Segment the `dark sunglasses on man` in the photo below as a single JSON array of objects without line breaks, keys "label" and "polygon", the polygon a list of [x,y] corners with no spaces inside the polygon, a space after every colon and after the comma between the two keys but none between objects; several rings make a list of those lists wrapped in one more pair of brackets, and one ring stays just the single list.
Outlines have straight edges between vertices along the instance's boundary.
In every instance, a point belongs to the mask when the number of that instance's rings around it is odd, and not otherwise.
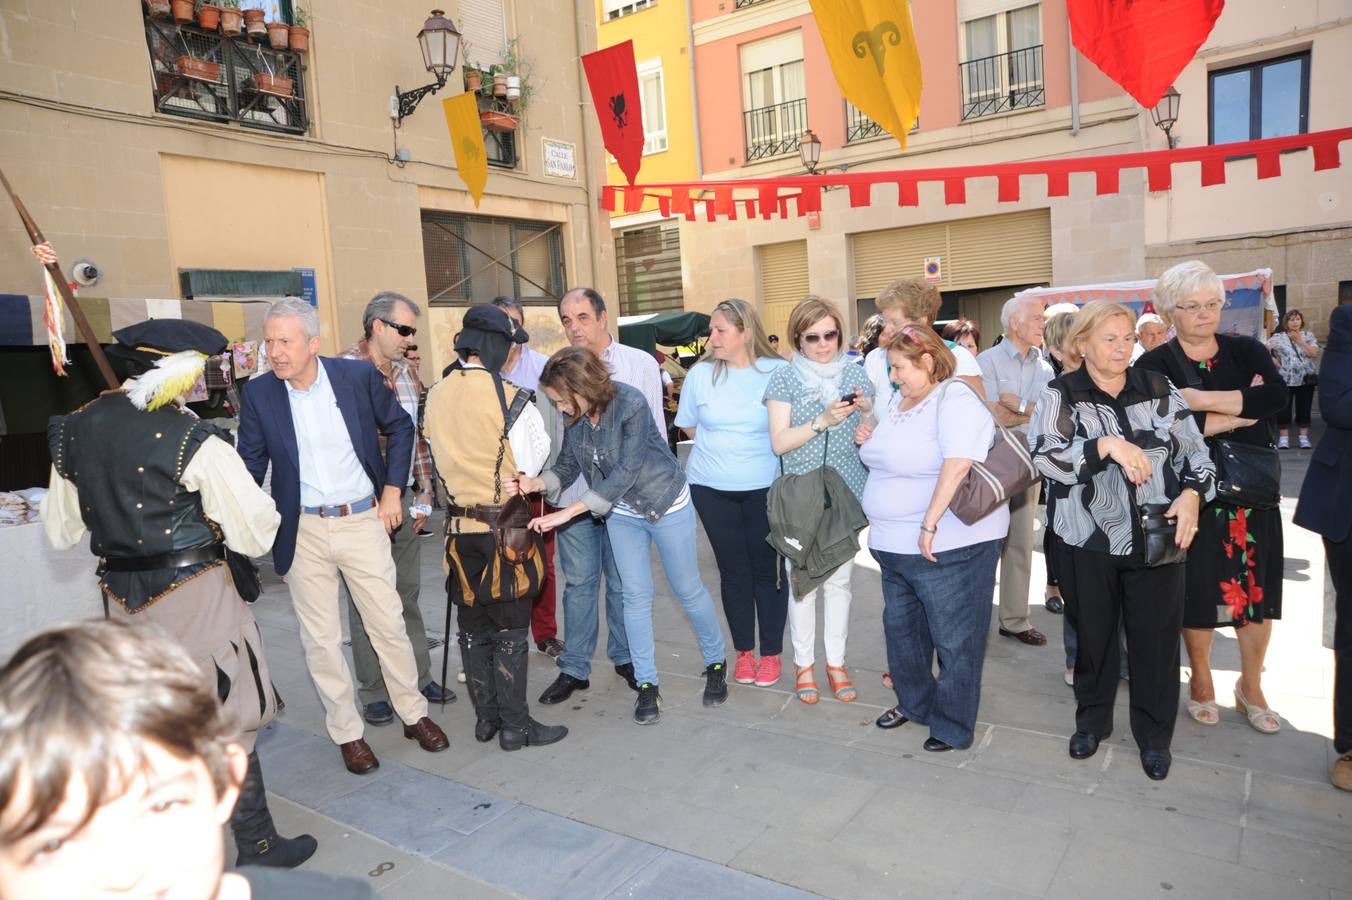
[{"label": "dark sunglasses on man", "polygon": [[387,319],[381,318],[377,321],[380,321],[388,327],[394,330],[402,337],[410,337],[416,335],[417,331],[417,327],[398,324]]}]

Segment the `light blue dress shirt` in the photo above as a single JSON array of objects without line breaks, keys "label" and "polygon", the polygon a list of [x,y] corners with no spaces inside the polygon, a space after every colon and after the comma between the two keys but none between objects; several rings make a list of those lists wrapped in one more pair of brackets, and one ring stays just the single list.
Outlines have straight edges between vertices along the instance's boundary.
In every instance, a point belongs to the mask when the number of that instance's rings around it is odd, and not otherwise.
[{"label": "light blue dress shirt", "polygon": [[345,421],[321,358],[318,362],[318,377],[307,391],[296,390],[288,381],[286,387],[297,441],[302,507],[347,504],[373,495],[372,482],[356,455]]}]

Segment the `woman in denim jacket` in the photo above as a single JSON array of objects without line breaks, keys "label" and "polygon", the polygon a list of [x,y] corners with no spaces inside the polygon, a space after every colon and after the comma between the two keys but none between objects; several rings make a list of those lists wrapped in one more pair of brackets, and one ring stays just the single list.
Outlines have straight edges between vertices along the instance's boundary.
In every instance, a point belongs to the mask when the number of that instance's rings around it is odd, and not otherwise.
[{"label": "woman in denim jacket", "polygon": [[720,706],[727,697],[724,641],[710,594],[700,578],[695,541],[695,517],[684,472],[656,428],[642,393],[612,379],[606,365],[585,348],[570,347],[553,354],[541,373],[539,385],[569,420],[559,458],[539,476],[504,480],[506,489],[524,494],[542,490],[552,495],[584,473],[589,487],[581,499],[558,511],[532,520],[531,527],[541,532],[559,527],[584,512],[604,519],[622,582],[625,626],[639,689],[634,718],[641,725],[658,721],[660,704],[652,625],[653,582],[650,561],[651,544],[656,543],[669,584],[691,620],[706,667],[705,706]]}]

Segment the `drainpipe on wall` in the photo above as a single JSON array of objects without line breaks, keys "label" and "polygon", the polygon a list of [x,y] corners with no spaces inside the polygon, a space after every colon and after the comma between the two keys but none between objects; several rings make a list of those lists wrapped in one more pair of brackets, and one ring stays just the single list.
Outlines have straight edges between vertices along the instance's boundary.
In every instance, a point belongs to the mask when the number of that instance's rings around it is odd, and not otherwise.
[{"label": "drainpipe on wall", "polygon": [[[591,257],[592,271],[590,280],[601,291],[601,259],[602,245],[598,239],[596,222],[599,215],[599,193],[593,193],[593,178],[594,174],[590,160],[589,145],[590,122],[586,112],[587,81],[582,66],[581,57],[587,44],[585,40],[584,21],[594,21],[595,12],[593,0],[575,0],[575,44],[580,92],[578,105],[583,162],[584,169],[587,173],[587,188],[586,192],[588,208],[587,218],[589,239],[591,244]],[[602,184],[605,180],[605,172],[602,168]]]},{"label": "drainpipe on wall", "polygon": [[1074,45],[1071,35],[1070,26],[1068,21],[1067,30],[1069,69],[1070,100],[1072,123],[1070,132],[1072,136],[1078,135],[1080,128],[1079,93],[1078,86],[1078,52]]},{"label": "drainpipe on wall", "polygon": [[697,180],[703,180],[702,151],[694,61],[695,44],[693,30],[692,0],[686,0],[688,48],[688,61],[690,72],[690,82],[692,109],[692,124],[697,170]]}]

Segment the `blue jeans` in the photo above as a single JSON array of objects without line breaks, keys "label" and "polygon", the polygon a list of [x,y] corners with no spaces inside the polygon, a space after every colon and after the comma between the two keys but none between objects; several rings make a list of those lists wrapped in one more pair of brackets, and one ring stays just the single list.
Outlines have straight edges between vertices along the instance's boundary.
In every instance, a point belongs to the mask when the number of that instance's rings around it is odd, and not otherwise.
[{"label": "blue jeans", "polygon": [[[899,708],[908,719],[929,727],[931,736],[962,750],[973,743],[994,589],[996,567],[1002,541],[993,540],[934,554],[939,562],[933,563],[916,554],[898,554],[877,550],[871,551],[881,568],[884,604],[883,621],[889,667]],[[932,675],[935,652],[939,661],[938,679]]]},{"label": "blue jeans", "polygon": [[623,589],[624,622],[638,683],[658,684],[652,622],[653,584],[651,564],[651,544],[656,543],[667,580],[690,620],[706,666],[726,660],[724,641],[711,596],[700,577],[696,547],[695,511],[691,503],[683,508],[667,514],[654,524],[643,519],[612,513],[606,523]]},{"label": "blue jeans", "polygon": [[563,600],[565,635],[565,651],[558,659],[558,667],[564,673],[578,679],[588,679],[599,634],[598,603],[602,570],[605,575],[605,611],[607,627],[607,654],[615,665],[630,663],[630,656],[625,627],[620,575],[616,567],[605,525],[588,515],[582,515],[559,529],[556,534],[556,546],[565,581]]}]

